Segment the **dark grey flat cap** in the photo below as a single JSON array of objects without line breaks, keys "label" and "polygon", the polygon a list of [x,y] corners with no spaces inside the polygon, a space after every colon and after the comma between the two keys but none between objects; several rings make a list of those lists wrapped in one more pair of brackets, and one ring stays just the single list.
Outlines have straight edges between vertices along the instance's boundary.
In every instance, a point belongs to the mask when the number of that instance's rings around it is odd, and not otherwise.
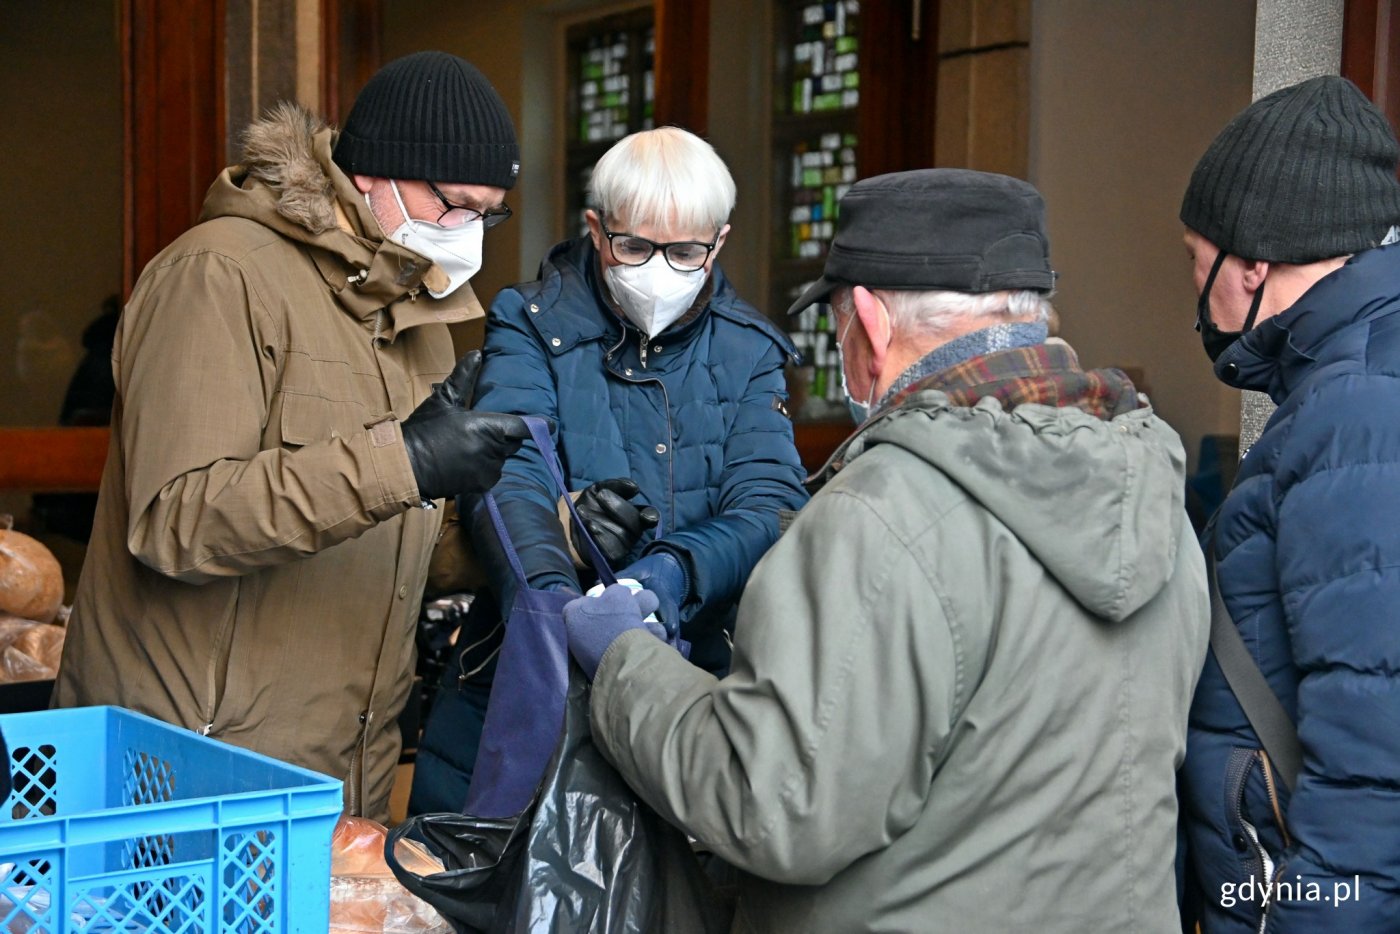
[{"label": "dark grey flat cap", "polygon": [[817,302],[827,300],[836,287],[849,285],[898,290],[941,290],[974,293],[1022,289],[1051,291],[1056,279],[1049,260],[1043,199],[1031,184],[1008,176],[962,169],[926,169],[878,176],[856,182],[840,201],[836,233],[821,277],[787,311],[792,315]]}]

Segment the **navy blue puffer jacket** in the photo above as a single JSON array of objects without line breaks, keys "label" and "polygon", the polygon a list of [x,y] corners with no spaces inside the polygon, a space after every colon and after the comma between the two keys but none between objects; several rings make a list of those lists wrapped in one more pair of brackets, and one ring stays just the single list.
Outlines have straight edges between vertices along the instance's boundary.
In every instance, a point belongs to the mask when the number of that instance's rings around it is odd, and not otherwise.
[{"label": "navy blue puffer jacket", "polygon": [[1183,784],[1189,857],[1204,896],[1207,933],[1260,930],[1261,903],[1240,886],[1252,876],[1257,886],[1273,866],[1278,884],[1266,907],[1267,932],[1394,931],[1400,928],[1400,249],[1400,245],[1364,251],[1310,289],[1292,308],[1254,328],[1218,359],[1215,372],[1233,386],[1266,391],[1279,406],[1241,464],[1239,477],[1218,518],[1218,573],[1225,604],[1270,684],[1298,725],[1305,764],[1292,796],[1264,770],[1257,739],[1210,655],[1194,698]]},{"label": "navy blue puffer jacket", "polygon": [[[684,557],[691,579],[691,599],[682,610],[682,631],[693,644],[692,661],[716,671],[727,666],[728,648],[721,629],[731,626],[736,602],[753,567],[778,536],[778,511],[799,509],[809,499],[785,406],[784,366],[795,352],[786,334],[736,295],[717,265],[712,269],[709,304],[649,341],[605,303],[598,284],[598,256],[588,237],[557,245],[543,261],[539,280],[501,291],[491,307],[475,405],[478,409],[547,416],[557,424],[555,440],[572,491],[611,477],[629,477],[640,486],[640,498],[661,511],[661,541],[648,533],[629,560],[661,546]],[[509,461],[494,492],[515,538],[533,542],[558,528],[556,494],[536,447],[530,442]],[[549,584],[548,575],[530,573],[533,585]]]}]

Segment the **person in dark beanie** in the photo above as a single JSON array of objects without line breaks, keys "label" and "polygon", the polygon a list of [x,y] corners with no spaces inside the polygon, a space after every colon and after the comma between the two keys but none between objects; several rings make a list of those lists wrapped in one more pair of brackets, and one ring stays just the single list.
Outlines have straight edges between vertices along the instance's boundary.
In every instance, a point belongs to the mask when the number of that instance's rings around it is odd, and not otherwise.
[{"label": "person in dark beanie", "polygon": [[385,820],[399,748],[396,719],[409,694],[420,595],[441,519],[435,501],[489,488],[528,432],[519,417],[470,410],[479,353],[455,363],[447,325],[484,314],[466,281],[480,266],[484,231],[510,217],[502,200],[520,171],[515,131],[499,95],[475,67],[454,55],[425,51],[389,63],[367,82],[340,133],[299,107],[283,103],[245,130],[243,162],[225,169],[209,189],[199,222],[147,264],[117,325],[112,357],[116,388],[110,450],[54,697],[57,706],[116,704],[342,779],[348,811]]},{"label": "person in dark beanie", "polygon": [[1186,752],[1187,705],[1206,649],[1208,612],[1204,565],[1183,507],[1185,455],[1180,440],[1119,370],[1083,370],[1069,344],[1046,341],[1053,273],[1040,194],[1023,180],[957,168],[894,173],[858,181],[844,196],[824,274],[790,309],[828,301],[834,309],[846,396],[864,410],[859,426],[811,481],[819,490],[756,567],[740,601],[731,672],[721,680],[689,664],[642,624],[656,599],[615,587],[565,606],[569,650],[592,680],[591,721],[595,743],[647,803],[741,871],[735,930],[772,932],[945,931],[1062,933],[1179,931],[1173,858],[1177,824],[1176,771]]},{"label": "person in dark beanie", "polygon": [[1212,649],[1193,702],[1189,750],[1182,777],[1187,883],[1199,896],[1203,932],[1394,932],[1400,912],[1400,659],[1400,420],[1400,183],[1396,176],[1400,147],[1384,115],[1349,81],[1328,75],[1286,88],[1255,101],[1220,132],[1194,170],[1180,212],[1198,293],[1197,326],[1217,377],[1232,387],[1266,392],[1278,407],[1243,460],[1233,487],[1204,537],[1223,599],[1213,620]]}]

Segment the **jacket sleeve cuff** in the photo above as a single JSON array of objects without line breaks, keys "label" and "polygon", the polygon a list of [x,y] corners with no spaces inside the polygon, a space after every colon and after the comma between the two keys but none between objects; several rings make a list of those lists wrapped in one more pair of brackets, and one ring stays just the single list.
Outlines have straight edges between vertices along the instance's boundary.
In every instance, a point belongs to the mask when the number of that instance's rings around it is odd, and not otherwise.
[{"label": "jacket sleeve cuff", "polygon": [[683,585],[683,596],[682,605],[687,604],[694,600],[696,596],[694,592],[694,578],[690,555],[687,550],[677,547],[663,539],[654,541],[643,550],[643,556],[661,553],[669,556],[676,562],[680,569]]},{"label": "jacket sleeve cuff", "polygon": [[390,416],[366,425],[366,440],[370,461],[378,485],[377,496],[367,497],[366,508],[376,520],[382,521],[422,502],[403,439],[401,425],[396,418]]},{"label": "jacket sleeve cuff", "polygon": [[[643,628],[632,628],[621,633],[613,639],[601,657],[593,681],[593,708],[597,715],[623,717],[630,703],[629,694],[639,691],[644,693],[648,682],[673,686],[692,676],[713,680],[713,676],[693,666],[671,647]],[[628,685],[632,671],[643,672],[641,683]]]}]

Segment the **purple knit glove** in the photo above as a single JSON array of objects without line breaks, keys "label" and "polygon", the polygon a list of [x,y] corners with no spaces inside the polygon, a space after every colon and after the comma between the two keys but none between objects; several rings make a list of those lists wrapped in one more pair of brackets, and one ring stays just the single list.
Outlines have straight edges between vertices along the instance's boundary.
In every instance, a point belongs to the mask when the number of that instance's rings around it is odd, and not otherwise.
[{"label": "purple knit glove", "polygon": [[613,584],[596,597],[580,597],[565,605],[563,610],[569,650],[590,681],[594,678],[601,659],[614,640],[623,633],[632,629],[645,629],[665,642],[665,630],[658,623],[644,623],[644,617],[654,612],[658,604],[657,597],[646,589],[635,593],[625,585]]}]

